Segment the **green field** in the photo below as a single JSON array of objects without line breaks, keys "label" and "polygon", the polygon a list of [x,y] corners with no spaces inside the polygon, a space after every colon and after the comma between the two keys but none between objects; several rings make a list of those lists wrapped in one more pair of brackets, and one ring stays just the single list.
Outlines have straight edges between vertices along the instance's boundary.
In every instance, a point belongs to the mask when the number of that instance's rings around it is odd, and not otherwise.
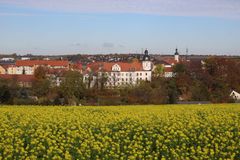
[{"label": "green field", "polygon": [[234,104],[216,105],[176,105],[154,106],[123,106],[101,107],[62,107],[28,106],[4,106],[0,107],[0,159],[127,159],[181,159],[185,160],[190,159],[240,159],[240,104]]}]

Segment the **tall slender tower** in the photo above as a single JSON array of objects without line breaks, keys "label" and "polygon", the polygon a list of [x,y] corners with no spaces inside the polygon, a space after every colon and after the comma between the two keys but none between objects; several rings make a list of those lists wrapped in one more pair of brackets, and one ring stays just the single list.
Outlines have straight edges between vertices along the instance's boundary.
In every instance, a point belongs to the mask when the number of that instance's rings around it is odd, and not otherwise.
[{"label": "tall slender tower", "polygon": [[152,67],[149,54],[147,48],[144,53],[143,60],[142,62],[143,70],[148,71],[149,71],[153,68]]},{"label": "tall slender tower", "polygon": [[176,49],[176,53],[175,51],[174,57],[175,61],[179,62],[179,55],[177,47]]}]

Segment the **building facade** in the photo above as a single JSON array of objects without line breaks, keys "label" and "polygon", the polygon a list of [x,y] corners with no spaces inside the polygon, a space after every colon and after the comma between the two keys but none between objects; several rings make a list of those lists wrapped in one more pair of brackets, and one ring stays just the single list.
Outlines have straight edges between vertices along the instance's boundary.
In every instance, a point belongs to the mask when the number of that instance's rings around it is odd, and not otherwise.
[{"label": "building facade", "polygon": [[33,75],[35,70],[35,69],[39,67],[40,66],[45,67],[49,69],[69,69],[69,63],[68,61],[56,60],[19,60],[17,61],[16,62],[16,73],[14,74],[20,75],[18,74]]},{"label": "building facade", "polygon": [[[104,79],[106,81],[104,82],[107,87],[117,87],[127,85],[135,85],[141,82],[142,81],[151,81],[152,77],[152,70],[153,66],[151,60],[150,62],[150,57],[147,50],[146,50],[144,54],[143,59],[142,61],[136,60],[131,61],[133,62],[103,62],[93,63],[88,66],[87,69],[88,72],[84,74],[84,80],[86,83],[89,82],[89,87],[92,87]],[[89,81],[91,78],[91,82]]]}]

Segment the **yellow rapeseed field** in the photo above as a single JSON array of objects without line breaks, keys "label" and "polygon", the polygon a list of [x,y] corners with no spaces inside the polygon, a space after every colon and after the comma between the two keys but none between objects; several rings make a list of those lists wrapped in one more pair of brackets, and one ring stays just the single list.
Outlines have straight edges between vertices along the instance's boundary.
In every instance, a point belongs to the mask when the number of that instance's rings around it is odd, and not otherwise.
[{"label": "yellow rapeseed field", "polygon": [[184,160],[191,159],[240,159],[240,104],[216,105],[176,105],[154,106],[123,106],[101,107],[65,107],[25,106],[0,106],[0,159],[125,159],[180,159]]}]

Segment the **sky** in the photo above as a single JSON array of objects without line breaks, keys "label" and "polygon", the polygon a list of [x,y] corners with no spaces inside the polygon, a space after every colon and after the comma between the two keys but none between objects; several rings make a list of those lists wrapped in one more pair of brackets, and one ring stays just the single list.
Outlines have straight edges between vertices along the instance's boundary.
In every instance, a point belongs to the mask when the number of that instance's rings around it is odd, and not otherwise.
[{"label": "sky", "polygon": [[190,54],[211,54],[240,55],[240,0],[137,0],[0,0],[0,54],[9,54],[13,53],[22,54],[42,54],[46,55],[65,54],[97,54],[120,53],[141,53],[143,49],[148,49],[151,54],[173,54],[176,47],[179,49],[180,54],[186,54],[186,48],[188,48]]}]

